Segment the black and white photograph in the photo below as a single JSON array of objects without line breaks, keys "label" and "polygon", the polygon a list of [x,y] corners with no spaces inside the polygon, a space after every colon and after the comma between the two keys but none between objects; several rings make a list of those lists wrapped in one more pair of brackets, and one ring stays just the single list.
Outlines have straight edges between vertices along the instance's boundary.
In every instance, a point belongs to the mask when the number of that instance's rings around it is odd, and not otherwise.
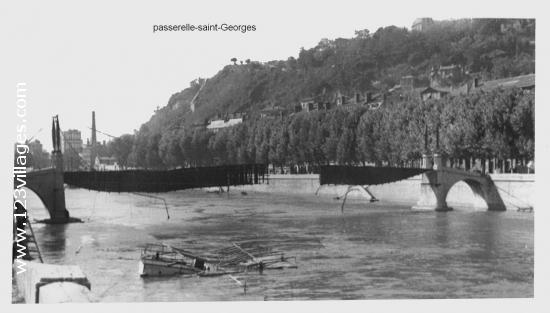
[{"label": "black and white photograph", "polygon": [[3,218],[5,260],[6,312],[25,310],[26,304],[56,304],[45,308],[75,310],[68,303],[78,303],[95,312],[98,304],[129,305],[127,311],[183,309],[205,311],[358,311],[411,312],[418,305],[440,312],[540,311],[547,263],[538,261],[546,251],[544,212],[545,157],[539,155],[549,150],[544,129],[535,133],[535,110],[538,116],[537,130],[545,125],[544,80],[536,74],[537,63],[548,58],[536,41],[544,35],[543,7],[533,1],[486,4],[474,1],[437,2],[323,1],[238,1],[150,1],[26,1],[1,4],[2,31],[8,36],[3,51],[3,103],[4,199],[11,208]]}]

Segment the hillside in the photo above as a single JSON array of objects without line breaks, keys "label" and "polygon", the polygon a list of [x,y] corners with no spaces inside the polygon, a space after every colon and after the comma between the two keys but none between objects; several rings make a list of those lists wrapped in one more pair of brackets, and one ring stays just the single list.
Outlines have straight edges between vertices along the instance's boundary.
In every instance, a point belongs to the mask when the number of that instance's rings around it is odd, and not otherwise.
[{"label": "hillside", "polygon": [[[298,58],[262,63],[248,60],[228,65],[206,81],[199,79],[192,82],[189,87],[171,96],[166,106],[158,109],[152,117],[127,144],[133,143],[131,162],[136,165],[174,166],[187,164],[185,153],[201,153],[192,149],[215,149],[209,135],[196,131],[195,125],[203,125],[210,119],[232,113],[245,112],[250,120],[244,124],[254,125],[258,117],[257,113],[263,109],[277,106],[291,113],[300,100],[306,97],[323,95],[331,97],[338,93],[349,95],[355,92],[369,92],[382,94],[400,82],[401,77],[413,75],[415,84],[426,85],[432,77],[434,69],[452,65],[462,69],[461,74],[441,79],[443,85],[457,85],[469,80],[474,76],[486,80],[533,73],[535,68],[535,21],[510,19],[464,19],[447,21],[436,21],[421,31],[388,26],[371,33],[367,30],[356,31],[355,38],[322,39],[314,48],[300,50]],[[244,125],[238,129],[245,133],[248,126]],[[190,108],[194,98],[194,113]],[[395,108],[382,108],[394,112]],[[126,161],[128,155],[120,157]],[[377,156],[382,160],[388,156]],[[329,138],[329,132],[322,136]],[[262,143],[256,142],[258,148]]]},{"label": "hillside", "polygon": [[[368,30],[356,31],[356,37],[349,39],[321,40],[317,46],[307,50],[302,48],[297,59],[291,57],[284,61],[273,61],[263,64],[253,61],[242,64],[228,65],[207,81],[196,102],[196,110],[193,114],[188,110],[190,102],[199,87],[198,81],[192,82],[191,86],[172,96],[166,107],[156,113],[147,125],[155,130],[158,123],[164,125],[178,123],[184,118],[186,126],[206,120],[220,114],[257,111],[267,107],[280,106],[290,110],[301,98],[338,91],[347,94],[357,91],[384,91],[399,83],[401,76],[412,75],[420,82],[427,82],[432,68],[453,64],[465,68],[468,73],[478,73],[484,80],[534,73],[534,43],[535,27],[534,20],[464,19],[465,20],[440,21],[423,31],[411,31],[393,26],[382,28],[371,34]],[[179,105],[173,114],[175,102]]]}]

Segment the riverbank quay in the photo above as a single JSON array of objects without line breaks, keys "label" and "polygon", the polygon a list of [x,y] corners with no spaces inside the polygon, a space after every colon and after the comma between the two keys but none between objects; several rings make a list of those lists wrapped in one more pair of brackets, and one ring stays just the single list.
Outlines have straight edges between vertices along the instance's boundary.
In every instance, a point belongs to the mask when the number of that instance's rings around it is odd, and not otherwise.
[{"label": "riverbank quay", "polygon": [[[78,302],[82,303],[93,302],[93,297],[91,293],[91,285],[88,279],[79,266],[73,265],[65,265],[47,264],[30,261],[26,263],[26,271],[19,274],[14,274],[13,278],[15,282],[12,287],[12,291],[15,296],[15,303],[73,303]],[[14,267],[14,272],[19,269]]]},{"label": "riverbank quay", "polygon": [[[319,185],[319,174],[274,174],[269,176],[269,181],[265,184],[249,186],[239,186],[234,189],[245,191],[291,194],[308,194],[329,197],[343,197],[349,186],[339,185]],[[505,205],[507,210],[515,210],[529,206],[534,207],[535,174],[489,174],[493,181]],[[420,196],[421,174],[401,181],[386,184],[369,186],[369,190],[377,199],[394,203],[413,204],[417,202]],[[470,207],[474,205],[475,198],[472,189],[463,181],[457,183],[452,187],[447,196],[447,203],[452,207]],[[357,188],[348,194],[348,199],[365,199],[369,196]]]}]

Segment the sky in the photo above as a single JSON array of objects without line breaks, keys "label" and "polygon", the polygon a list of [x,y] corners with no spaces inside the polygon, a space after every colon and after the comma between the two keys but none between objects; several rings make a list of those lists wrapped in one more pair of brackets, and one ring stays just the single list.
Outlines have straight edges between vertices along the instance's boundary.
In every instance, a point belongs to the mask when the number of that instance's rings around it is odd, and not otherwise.
[{"label": "sky", "polygon": [[[460,8],[441,9],[442,2],[324,1],[311,2],[288,1],[265,2],[253,1],[210,1],[201,2],[165,1],[146,2],[132,1],[97,1],[81,4],[74,1],[21,1],[7,9],[2,9],[0,19],[8,25],[8,61],[9,85],[14,86],[18,82],[25,82],[28,88],[27,135],[39,139],[47,150],[51,150],[50,126],[52,116],[58,114],[62,130],[81,129],[84,142],[90,137],[91,111],[95,109],[97,129],[115,136],[131,133],[150,118],[156,108],[166,105],[170,95],[185,89],[194,78],[213,76],[234,57],[240,60],[250,59],[259,61],[284,60],[291,56],[297,57],[300,47],[311,48],[323,38],[352,38],[355,30],[368,29],[373,32],[380,27],[392,25],[409,28],[416,17],[429,16],[437,20],[455,18],[493,16],[494,11],[472,10],[468,1],[462,1]],[[153,33],[153,24],[187,24],[256,24],[256,32],[175,32]],[[511,9],[510,16],[533,17]],[[99,141],[110,138],[98,133]]]}]

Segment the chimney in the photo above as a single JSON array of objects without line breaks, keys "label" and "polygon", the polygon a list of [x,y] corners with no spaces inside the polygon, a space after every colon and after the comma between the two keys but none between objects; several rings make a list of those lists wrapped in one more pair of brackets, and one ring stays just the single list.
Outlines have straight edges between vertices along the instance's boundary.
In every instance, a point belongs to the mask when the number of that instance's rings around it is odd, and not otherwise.
[{"label": "chimney", "polygon": [[92,133],[91,137],[92,145],[95,145],[96,143],[97,138],[96,137],[96,130],[95,115],[95,111],[92,111]]},{"label": "chimney", "polygon": [[96,130],[95,115],[95,111],[92,111],[92,125],[91,144],[90,163],[90,168],[92,171],[95,167],[96,151],[96,146],[97,142],[96,137]]},{"label": "chimney", "polygon": [[360,93],[356,92],[355,95],[355,102],[358,103],[359,103],[361,99],[359,98],[361,98]]}]

